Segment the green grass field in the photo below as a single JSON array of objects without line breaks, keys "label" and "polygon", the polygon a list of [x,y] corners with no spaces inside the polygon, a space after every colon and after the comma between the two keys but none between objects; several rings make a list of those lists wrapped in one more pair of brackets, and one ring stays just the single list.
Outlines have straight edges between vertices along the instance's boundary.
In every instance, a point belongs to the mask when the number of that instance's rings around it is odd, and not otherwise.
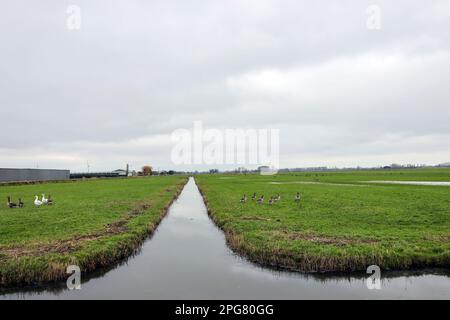
[{"label": "green grass field", "polygon": [[[0,284],[5,285],[27,284],[67,278],[65,273],[66,267],[72,264],[80,266],[83,271],[88,271],[111,264],[131,254],[156,227],[166,212],[168,206],[184,185],[186,178],[178,176],[144,178],[100,180],[12,186],[0,186],[0,199],[4,200],[0,208]],[[55,202],[53,206],[34,207],[34,195],[51,194]],[[20,209],[9,209],[6,205],[7,196],[12,196],[14,201],[21,197],[25,203],[25,207]]]},{"label": "green grass field", "polygon": [[[203,194],[212,218],[225,232],[228,242],[232,249],[253,261],[268,265],[310,272],[345,271],[365,270],[369,265],[375,264],[385,269],[404,269],[426,267],[450,267],[450,186],[430,186],[371,184],[365,182],[375,180],[414,181],[450,181],[450,169],[403,170],[336,172],[310,172],[270,176],[250,175],[198,175],[196,180]],[[265,203],[259,206],[250,200],[253,192],[265,195]],[[271,206],[267,202],[269,197],[278,193],[282,196],[281,201]],[[297,191],[302,194],[301,203],[295,203],[294,198]],[[244,193],[250,199],[243,205],[239,201]]]}]

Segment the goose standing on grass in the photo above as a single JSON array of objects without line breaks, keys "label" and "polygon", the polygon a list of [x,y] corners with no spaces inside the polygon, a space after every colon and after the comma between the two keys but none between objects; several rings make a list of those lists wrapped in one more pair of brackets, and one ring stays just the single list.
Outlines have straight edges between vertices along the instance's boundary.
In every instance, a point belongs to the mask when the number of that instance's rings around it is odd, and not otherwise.
[{"label": "goose standing on grass", "polygon": [[24,207],[24,203],[23,203],[21,198],[19,198],[19,205],[18,203],[19,207],[19,208],[23,208]]},{"label": "goose standing on grass", "polygon": [[281,196],[277,193],[277,195],[275,196],[273,196],[273,201],[274,203],[280,201],[281,200]]},{"label": "goose standing on grass", "polygon": [[9,195],[7,198],[7,206],[12,209],[15,208],[17,208],[17,204],[11,202],[11,198]]},{"label": "goose standing on grass", "polygon": [[34,203],[35,207],[39,207],[43,205],[44,204],[40,201],[38,196],[36,194]]},{"label": "goose standing on grass", "polygon": [[246,199],[246,195],[242,195],[244,196],[240,199],[240,203],[243,203],[241,204],[245,203],[247,198]]},{"label": "goose standing on grass", "polygon": [[49,194],[48,198],[47,201],[48,199],[47,204],[49,205],[53,205],[53,200],[50,194]]},{"label": "goose standing on grass", "polygon": [[272,196],[269,200],[269,205],[273,205],[274,199]]},{"label": "goose standing on grass", "polygon": [[301,198],[300,194],[298,191],[295,197],[295,202],[300,202]]},{"label": "goose standing on grass", "polygon": [[256,193],[257,192],[253,193],[252,198],[253,202],[256,198]]},{"label": "goose standing on grass", "polygon": [[257,204],[262,204],[264,201],[264,195],[263,195],[257,200]]},{"label": "goose standing on grass", "polygon": [[46,205],[48,203],[48,199],[45,198],[45,194],[42,194],[42,200],[41,201],[43,205]]}]

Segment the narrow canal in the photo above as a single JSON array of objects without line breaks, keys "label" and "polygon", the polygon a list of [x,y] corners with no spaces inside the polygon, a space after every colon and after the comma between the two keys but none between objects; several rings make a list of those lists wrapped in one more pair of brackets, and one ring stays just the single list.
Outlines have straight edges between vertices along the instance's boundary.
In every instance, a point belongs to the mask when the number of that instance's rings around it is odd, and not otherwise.
[{"label": "narrow canal", "polygon": [[308,275],[297,273],[275,271],[262,268],[237,256],[227,247],[223,233],[214,225],[207,215],[207,211],[194,180],[191,178],[152,238],[145,242],[141,250],[133,257],[109,270],[104,270],[85,279],[80,290],[67,291],[64,283],[54,287],[32,288],[0,294],[0,299],[176,299],[348,299],[393,299],[397,298],[418,299],[439,299],[450,298],[450,272],[437,271],[382,274],[382,286],[380,290],[369,290],[366,285],[367,274],[349,276],[327,275]]}]

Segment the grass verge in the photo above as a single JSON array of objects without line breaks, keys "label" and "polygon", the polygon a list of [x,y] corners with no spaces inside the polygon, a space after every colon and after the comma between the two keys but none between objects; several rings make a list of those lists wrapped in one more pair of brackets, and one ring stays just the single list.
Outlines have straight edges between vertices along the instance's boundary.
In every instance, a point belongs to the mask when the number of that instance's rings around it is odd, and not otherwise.
[{"label": "grass verge", "polygon": [[[229,246],[237,253],[258,264],[305,272],[343,272],[362,271],[371,265],[377,265],[386,270],[400,270],[430,267],[450,267],[450,188],[439,186],[384,185],[366,185],[367,177],[371,180],[385,180],[388,175],[390,180],[449,181],[450,170],[412,170],[395,172],[389,171],[310,173],[282,174],[274,176],[246,175],[223,175],[197,176],[196,180],[212,219],[224,232]],[[266,202],[260,206],[250,200],[243,204],[238,201],[245,193],[249,199],[253,192],[266,195]],[[281,201],[270,206],[266,203],[269,196],[279,194],[283,197]],[[303,195],[301,203],[295,203],[294,196],[297,191]]]},{"label": "grass verge", "polygon": [[[70,265],[78,265],[84,273],[108,266],[125,258],[134,253],[148,236],[152,234],[166,213],[171,204],[178,196],[187,180],[185,177],[175,176],[173,177],[162,177],[84,181],[73,183],[57,183],[0,187],[0,197],[5,199],[9,195],[16,199],[20,197],[25,200],[25,209],[16,209],[0,208],[0,285],[5,286],[15,286],[36,284],[67,279],[66,268]],[[32,200],[34,194],[51,193],[56,203],[52,206],[34,208]]]}]

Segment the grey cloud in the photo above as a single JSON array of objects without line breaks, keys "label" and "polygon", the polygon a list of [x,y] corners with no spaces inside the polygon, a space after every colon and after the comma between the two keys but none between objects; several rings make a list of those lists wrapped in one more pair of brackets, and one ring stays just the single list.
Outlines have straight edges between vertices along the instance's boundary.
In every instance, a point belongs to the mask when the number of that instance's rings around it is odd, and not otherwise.
[{"label": "grey cloud", "polygon": [[[179,127],[191,128],[193,120],[201,120],[209,127],[228,128],[245,127],[258,128],[273,127],[281,129],[281,157],[288,164],[321,163],[324,157],[337,163],[368,163],[367,157],[377,158],[372,165],[397,159],[414,163],[413,155],[427,154],[432,162],[450,161],[450,144],[444,138],[450,133],[448,127],[450,95],[447,88],[450,78],[450,7],[447,1],[377,1],[382,11],[382,30],[370,31],[365,27],[367,6],[373,1],[271,1],[267,0],[223,1],[86,1],[47,1],[43,3],[19,0],[2,4],[0,15],[0,114],[2,121],[0,129],[0,166],[34,166],[37,156],[42,166],[65,167],[81,171],[89,159],[109,169],[128,161],[157,163],[162,167],[171,167],[170,144],[137,146],[132,141],[169,134]],[[268,88],[256,84],[252,91],[239,81],[250,75],[257,79],[259,74],[274,69],[292,92],[273,92],[277,80],[269,81]],[[395,56],[401,59],[386,68],[385,73],[372,75],[373,67],[351,65],[368,56],[378,59]],[[68,31],[66,27],[66,7],[74,2],[82,9],[82,27],[80,31]],[[237,87],[230,86],[230,79],[237,79]],[[301,80],[305,73],[312,77]],[[307,133],[311,129],[317,138]],[[403,137],[394,141],[389,137]]]}]

